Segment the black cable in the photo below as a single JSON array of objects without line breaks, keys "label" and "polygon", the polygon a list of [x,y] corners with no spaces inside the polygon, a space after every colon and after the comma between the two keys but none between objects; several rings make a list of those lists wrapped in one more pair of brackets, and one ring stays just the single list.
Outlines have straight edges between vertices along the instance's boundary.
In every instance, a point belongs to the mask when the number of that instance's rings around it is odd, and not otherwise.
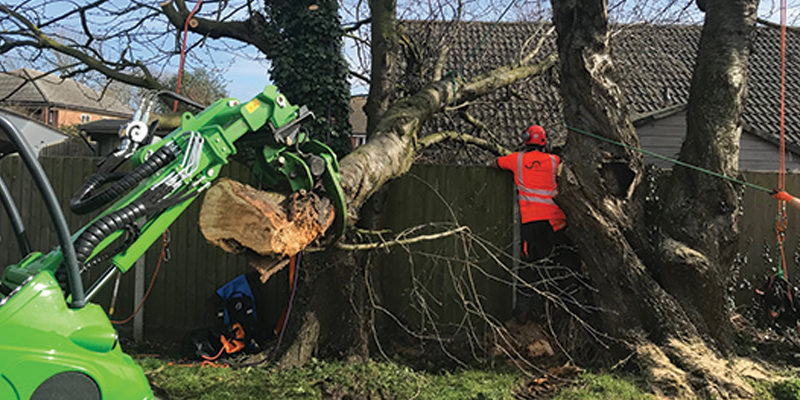
[{"label": "black cable", "polygon": [[[99,172],[89,177],[82,187],[77,190],[70,201],[70,209],[77,214],[83,214],[93,211],[115,199],[129,190],[146,178],[151,176],[176,158],[175,153],[171,146],[166,145],[160,148],[143,163],[130,172]],[[114,182],[110,186],[98,193],[94,192],[109,182]]]},{"label": "black cable", "polygon": [[127,225],[125,228],[127,234],[123,242],[113,250],[106,252],[105,251],[89,261],[85,263],[81,271],[91,270],[95,266],[107,261],[130,246],[139,236],[139,232],[136,225]]},{"label": "black cable", "polygon": [[273,350],[261,360],[249,363],[235,364],[228,362],[228,365],[234,368],[239,368],[250,367],[260,365],[272,359],[276,354],[282,342],[291,313],[299,276],[301,256],[302,252],[296,255],[295,266],[295,272],[294,281],[292,282],[292,286],[283,325],[282,325],[277,342]]},{"label": "black cable", "polygon": [[5,118],[0,116],[0,132],[4,132],[15,147],[37,186],[41,194],[56,231],[61,248],[63,259],[62,265],[66,267],[68,278],[69,290],[72,297],[70,307],[78,309],[84,307],[86,303],[85,293],[78,270],[78,266],[67,223],[50,182],[20,131]]},{"label": "black cable", "polygon": [[172,187],[168,185],[161,185],[149,189],[143,193],[140,197],[124,207],[118,210],[108,214],[95,221],[83,231],[75,241],[76,257],[79,265],[83,265],[100,242],[113,233],[132,224],[138,219],[159,210],[160,204],[168,194],[172,191]]}]

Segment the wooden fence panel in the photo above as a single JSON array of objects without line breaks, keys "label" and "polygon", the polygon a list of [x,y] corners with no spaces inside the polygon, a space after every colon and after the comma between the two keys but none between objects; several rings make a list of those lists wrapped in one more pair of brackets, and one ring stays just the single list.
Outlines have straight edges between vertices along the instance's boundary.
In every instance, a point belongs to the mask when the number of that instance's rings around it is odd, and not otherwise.
[{"label": "wooden fence panel", "polygon": [[[401,320],[418,327],[427,318],[420,313],[422,291],[426,294],[429,311],[440,318],[440,322],[457,324],[465,314],[452,279],[460,280],[462,287],[473,287],[478,294],[482,310],[498,318],[510,317],[511,288],[501,280],[509,281],[510,276],[496,261],[511,266],[514,190],[510,174],[493,168],[454,166],[414,166],[410,173],[391,184],[386,208],[387,226],[394,232],[433,222],[469,226],[471,233],[481,239],[466,243],[454,237],[419,243],[404,247],[394,247],[380,259],[379,276],[383,305]],[[477,257],[468,269],[464,261],[467,252]],[[436,227],[421,232],[441,231],[446,228]],[[412,281],[417,281],[416,291]]]},{"label": "wooden fence panel", "polygon": [[[497,257],[507,265],[511,265],[513,190],[510,175],[495,169],[480,167],[415,166],[409,174],[390,184],[386,206],[387,226],[395,232],[420,224],[443,222],[470,226],[471,232],[495,247],[483,251],[477,242],[470,243],[470,251],[479,256],[471,277],[466,275],[462,260],[466,251],[463,242],[451,238],[394,248],[379,259],[379,283],[382,303],[408,322],[419,322],[410,282],[413,276],[425,284],[425,288],[443,302],[434,305],[434,311],[446,320],[457,320],[462,314],[455,298],[450,275],[473,280],[486,312],[499,318],[508,318],[511,296],[509,285],[486,276],[509,278],[492,257]],[[250,270],[244,258],[227,254],[206,242],[197,226],[201,198],[170,228],[170,260],[163,264],[145,307],[145,337],[154,340],[177,340],[190,329],[209,325],[213,317],[209,299],[220,286],[239,274]],[[765,263],[765,245],[775,257],[775,201],[763,193],[746,189],[743,200],[741,251],[748,261],[738,274],[752,281],[770,272],[774,267]],[[10,156],[0,162],[0,173],[17,201],[33,248],[45,252],[53,248],[56,238],[49,216],[34,185],[18,158]],[[42,157],[41,162],[52,183],[71,230],[75,230],[89,222],[93,215],[78,216],[69,211],[67,205],[72,194],[95,169],[96,158]],[[15,237],[3,209],[0,219],[0,271],[20,259]],[[794,262],[800,239],[799,211],[789,209],[790,221],[786,244],[791,277],[797,277],[798,269]],[[126,318],[134,310],[133,297],[134,272],[123,275],[114,319]],[[160,241],[145,255],[146,284],[150,282],[160,256]],[[768,187],[774,186],[777,179],[774,173],[746,173],[747,180]],[[235,164],[223,170],[225,175],[247,182],[249,173],[242,165]],[[97,302],[107,309],[111,296],[112,281],[98,296]],[[800,175],[788,175],[787,181],[789,192],[800,193]],[[740,304],[749,302],[753,295],[749,289],[736,294]],[[121,333],[130,334],[130,323],[119,327]],[[99,270],[90,272],[87,282],[99,275]],[[442,229],[434,226],[426,232]]]},{"label": "wooden fence panel", "polygon": [[[776,246],[777,242],[775,228],[777,209],[777,202],[767,194],[759,191],[747,189],[743,195],[743,214],[741,219],[739,248],[741,256],[745,257],[745,262],[739,272],[738,280],[746,284],[735,293],[738,306],[745,307],[750,303],[753,297],[752,292],[753,287],[746,285],[747,281],[757,286],[765,275],[776,273],[779,263],[779,256]],[[798,253],[800,240],[800,211],[789,207],[787,211],[789,222],[786,232],[785,251],[789,277],[796,283],[800,269],[797,261],[800,257]],[[777,187],[777,173],[755,172],[748,172],[743,174],[747,181],[769,188]],[[800,193],[800,174],[787,174],[786,179],[787,190],[791,193],[796,194]]]}]

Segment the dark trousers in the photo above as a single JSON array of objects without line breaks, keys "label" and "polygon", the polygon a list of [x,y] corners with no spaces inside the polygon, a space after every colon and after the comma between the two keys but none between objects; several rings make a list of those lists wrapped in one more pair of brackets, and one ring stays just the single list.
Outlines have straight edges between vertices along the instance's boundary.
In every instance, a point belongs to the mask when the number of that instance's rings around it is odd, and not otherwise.
[{"label": "dark trousers", "polygon": [[521,239],[521,250],[522,260],[528,262],[535,262],[550,257],[554,256],[553,252],[558,240],[561,240],[563,236],[563,230],[558,232],[554,232],[550,223],[546,220],[535,221],[522,224],[520,229]]},{"label": "dark trousers", "polygon": [[[544,290],[554,291],[558,281],[558,276],[569,274],[564,267],[572,269],[579,267],[577,256],[571,246],[564,229],[554,232],[549,222],[545,220],[521,224],[521,259],[527,264],[544,264],[547,259],[546,266],[523,265],[518,273],[521,280]],[[517,286],[517,300],[516,309],[521,312],[541,313],[544,306],[544,299],[532,300],[534,292],[520,282]],[[554,276],[550,276],[551,269]]]}]

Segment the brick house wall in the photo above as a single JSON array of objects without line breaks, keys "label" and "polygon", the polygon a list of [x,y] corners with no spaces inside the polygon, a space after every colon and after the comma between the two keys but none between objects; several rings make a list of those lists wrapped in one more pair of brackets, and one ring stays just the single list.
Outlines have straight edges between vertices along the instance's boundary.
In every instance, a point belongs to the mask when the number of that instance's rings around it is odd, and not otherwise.
[{"label": "brick house wall", "polygon": [[112,115],[92,112],[75,110],[58,107],[35,107],[13,106],[4,108],[16,113],[56,128],[75,125],[105,119],[115,119],[121,117]]},{"label": "brick house wall", "polygon": [[51,108],[50,111],[57,113],[56,122],[54,125],[48,121],[49,124],[57,127],[75,125],[104,119],[115,118],[120,118],[115,116],[104,114],[56,108]]}]

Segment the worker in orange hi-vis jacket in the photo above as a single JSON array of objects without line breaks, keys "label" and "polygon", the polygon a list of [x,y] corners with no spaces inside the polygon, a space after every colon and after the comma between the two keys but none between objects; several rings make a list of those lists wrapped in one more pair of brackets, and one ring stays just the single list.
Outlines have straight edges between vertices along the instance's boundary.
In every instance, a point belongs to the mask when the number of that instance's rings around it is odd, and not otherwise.
[{"label": "worker in orange hi-vis jacket", "polygon": [[[516,152],[496,159],[496,167],[512,171],[517,188],[521,221],[521,250],[522,260],[531,263],[553,256],[554,248],[567,242],[563,230],[566,226],[566,216],[553,199],[557,192],[557,177],[561,167],[560,157],[549,152],[545,130],[540,125],[531,125],[524,133],[526,148],[524,152]],[[513,311],[513,316],[518,323],[525,323],[531,310],[531,301],[532,291],[519,284],[517,292],[517,304]],[[535,272],[530,268],[523,268],[519,273],[521,279],[529,283],[536,281]]]}]

